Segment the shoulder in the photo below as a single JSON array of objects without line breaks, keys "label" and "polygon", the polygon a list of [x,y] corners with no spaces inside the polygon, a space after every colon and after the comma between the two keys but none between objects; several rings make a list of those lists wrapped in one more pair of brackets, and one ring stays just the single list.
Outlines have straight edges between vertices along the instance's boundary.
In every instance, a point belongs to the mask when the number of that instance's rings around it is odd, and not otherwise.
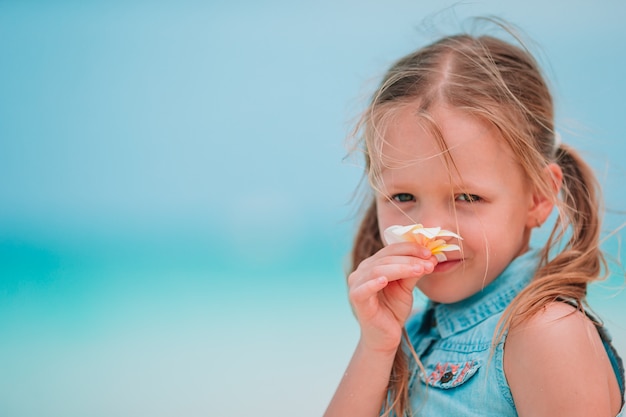
[{"label": "shoulder", "polygon": [[557,351],[574,343],[574,348],[582,343],[581,348],[588,347],[598,347],[602,346],[595,324],[583,313],[571,305],[563,302],[552,302],[546,306],[538,313],[522,322],[513,325],[508,334],[506,344],[507,352],[518,347],[524,347],[525,352],[529,350],[536,354],[551,356]]},{"label": "shoulder", "polygon": [[517,324],[510,329],[505,343],[504,362],[505,373],[517,408],[520,416],[531,415],[536,416],[559,415],[578,416],[587,415],[608,416],[612,415],[612,398],[609,394],[614,375],[604,347],[594,323],[584,314],[568,304],[560,302],[552,302],[541,311],[527,320]]},{"label": "shoulder", "polygon": [[[507,353],[523,358],[529,356],[535,358],[534,362],[544,359],[549,360],[561,357],[561,351],[566,350],[572,354],[592,353],[591,357],[595,357],[595,348],[601,348],[599,352],[603,352],[602,343],[595,325],[586,315],[571,305],[563,302],[552,302],[543,308],[540,312],[529,318],[512,326],[508,333],[505,347]],[[593,349],[589,352],[584,349]]]}]

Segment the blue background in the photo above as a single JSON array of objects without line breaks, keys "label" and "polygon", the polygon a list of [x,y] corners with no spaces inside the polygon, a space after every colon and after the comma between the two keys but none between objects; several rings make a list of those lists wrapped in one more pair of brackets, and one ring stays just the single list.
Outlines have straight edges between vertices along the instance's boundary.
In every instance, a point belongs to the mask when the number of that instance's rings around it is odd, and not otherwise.
[{"label": "blue background", "polygon": [[[355,203],[350,199],[362,173],[358,160],[345,159],[344,138],[382,73],[393,60],[440,35],[458,31],[467,16],[497,14],[520,26],[531,39],[555,90],[559,128],[565,141],[581,148],[600,176],[607,199],[606,248],[619,259],[621,232],[608,236],[626,220],[617,211],[624,209],[624,130],[626,4],[619,1],[518,2],[480,1],[463,3],[420,1],[191,1],[74,1],[0,0],[0,416],[320,416],[337,385],[359,334],[346,299],[343,271],[354,227]],[[626,296],[619,266],[612,264],[614,275],[591,291],[592,306],[604,317],[621,351],[626,354]]]}]

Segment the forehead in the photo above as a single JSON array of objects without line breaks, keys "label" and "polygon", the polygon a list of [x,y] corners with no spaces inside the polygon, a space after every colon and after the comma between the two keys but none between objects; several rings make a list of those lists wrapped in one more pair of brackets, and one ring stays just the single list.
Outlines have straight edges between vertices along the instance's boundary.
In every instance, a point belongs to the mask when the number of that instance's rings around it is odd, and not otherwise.
[{"label": "forehead", "polygon": [[419,114],[416,106],[407,106],[397,109],[387,122],[379,149],[380,153],[381,170],[388,168],[400,168],[408,164],[441,162],[445,160],[452,161],[461,172],[470,168],[501,169],[506,165],[515,164],[516,160],[511,149],[494,126],[479,118],[454,108],[440,105],[427,114]]}]

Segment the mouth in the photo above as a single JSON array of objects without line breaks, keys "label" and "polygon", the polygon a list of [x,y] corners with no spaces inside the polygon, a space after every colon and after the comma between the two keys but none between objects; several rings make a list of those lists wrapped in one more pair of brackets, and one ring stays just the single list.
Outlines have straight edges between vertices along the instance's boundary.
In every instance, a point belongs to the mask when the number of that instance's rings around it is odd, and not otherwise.
[{"label": "mouth", "polygon": [[433,271],[433,273],[440,273],[447,272],[457,267],[465,261],[461,258],[457,258],[459,259],[449,259],[445,261],[441,262],[438,263],[435,267]]}]

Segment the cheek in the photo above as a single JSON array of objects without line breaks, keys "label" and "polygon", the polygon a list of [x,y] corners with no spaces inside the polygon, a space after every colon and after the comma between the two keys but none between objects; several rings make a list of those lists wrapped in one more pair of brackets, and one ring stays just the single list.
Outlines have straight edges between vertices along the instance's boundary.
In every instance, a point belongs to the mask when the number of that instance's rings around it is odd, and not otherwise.
[{"label": "cheek", "polygon": [[460,233],[463,238],[463,243],[465,250],[469,250],[474,254],[482,253],[499,248],[508,244],[502,241],[506,239],[506,225],[502,227],[501,222],[495,220],[491,215],[484,219],[474,217],[472,221],[459,222]]},{"label": "cheek", "polygon": [[471,255],[477,255],[486,252],[487,248],[492,244],[489,243],[490,239],[490,236],[486,234],[485,230],[481,228],[471,227],[473,228],[467,228],[462,231],[461,235],[463,238],[462,244],[463,250],[467,252]]},{"label": "cheek", "polygon": [[409,224],[410,221],[408,220],[407,215],[397,208],[392,206],[388,203],[378,204],[377,213],[377,219],[380,231],[384,230],[388,227],[393,225],[404,224]]}]

